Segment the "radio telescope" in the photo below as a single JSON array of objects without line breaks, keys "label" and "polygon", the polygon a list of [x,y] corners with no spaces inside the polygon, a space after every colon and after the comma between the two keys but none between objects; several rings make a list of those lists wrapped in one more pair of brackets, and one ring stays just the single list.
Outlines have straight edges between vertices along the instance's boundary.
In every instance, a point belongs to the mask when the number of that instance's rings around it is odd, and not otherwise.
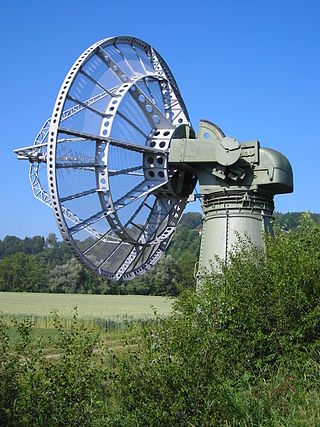
[{"label": "radio telescope", "polygon": [[198,273],[199,278],[206,275],[217,255],[226,260],[238,233],[247,233],[255,245],[262,245],[262,231],[269,228],[274,207],[273,198],[275,194],[292,192],[293,186],[291,165],[280,152],[260,147],[259,141],[238,142],[235,138],[226,137],[220,128],[208,121],[202,119],[197,135],[193,129],[187,111],[172,73],[158,52],[145,42],[131,37],[116,37],[102,40],[89,47],[75,62],[68,73],[57,96],[52,115],[45,123],[31,146],[14,150],[19,159],[27,159],[31,163],[29,176],[34,196],[52,208],[62,236],[77,258],[98,274],[114,280],[131,280],[152,268],[167,247],[198,180],[204,215]]}]

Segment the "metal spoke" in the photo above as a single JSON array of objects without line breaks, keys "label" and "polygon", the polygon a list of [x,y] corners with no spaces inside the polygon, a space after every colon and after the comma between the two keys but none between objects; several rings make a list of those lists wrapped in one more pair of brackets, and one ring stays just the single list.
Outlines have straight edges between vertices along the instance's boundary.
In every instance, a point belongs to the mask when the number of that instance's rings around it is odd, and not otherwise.
[{"label": "metal spoke", "polygon": [[[134,202],[143,196],[148,194],[152,192],[157,188],[158,188],[163,185],[167,181],[153,181],[159,183],[156,185],[150,186],[151,181],[144,181],[129,191],[123,196],[113,203],[115,210],[119,210],[128,205]],[[132,196],[137,193],[141,193],[137,196]],[[147,185],[148,189],[146,191],[145,188]],[[126,200],[130,200],[127,203]]]},{"label": "metal spoke", "polygon": [[[128,267],[127,270],[131,267],[131,270],[129,271],[133,271],[136,267],[141,258],[145,251],[149,249],[151,247],[149,246],[142,246],[144,247],[139,247],[141,248],[135,259],[133,261]],[[145,263],[151,258],[154,253],[159,247],[160,243],[155,245],[154,245],[151,250]]]},{"label": "metal spoke", "polygon": [[63,202],[71,200],[82,197],[92,194],[99,191],[99,189],[95,188],[93,189],[77,193],[61,198],[60,197],[60,202],[63,203]]},{"label": "metal spoke", "polygon": [[132,49],[135,53],[140,63],[140,64],[144,70],[146,75],[150,74],[150,71],[147,70],[144,63],[143,62],[141,58],[138,54],[134,46],[132,45],[131,44]]},{"label": "metal spoke", "polygon": [[[82,221],[77,217],[77,216],[64,206],[63,205],[61,206],[63,214],[71,221],[77,224]],[[86,227],[86,231],[93,235],[95,237],[100,237],[101,233],[99,233],[95,230],[90,227]],[[51,206],[50,203],[49,205]]]},{"label": "metal spoke", "polygon": [[106,217],[104,216],[108,213],[107,212],[103,210],[104,211],[99,211],[97,214],[93,215],[85,220],[82,221],[69,229],[69,231],[70,235],[71,235],[81,230],[87,226],[97,222],[102,219]]},{"label": "metal spoke", "polygon": [[57,143],[74,142],[85,141],[85,139],[83,138],[61,138],[63,139],[59,139],[58,138]]},{"label": "metal spoke", "polygon": [[[61,116],[60,122],[70,118],[71,117],[81,111],[85,108],[83,105],[78,104],[64,111]],[[104,92],[101,93],[87,100],[83,101],[83,104],[85,104],[89,106],[93,104],[106,97],[108,95]],[[51,123],[51,119],[52,118],[48,119]]]},{"label": "metal spoke", "polygon": [[[141,192],[141,194],[133,198],[131,196],[137,192],[141,191],[142,188],[146,186],[146,181],[131,190],[124,196],[116,201],[114,204],[114,209],[118,211],[124,207],[134,202],[145,195],[149,195],[152,191],[162,185],[163,185],[163,181],[158,185]],[[75,232],[79,231],[89,225],[100,220],[105,217],[105,218],[115,210],[111,210],[109,211],[101,211],[87,219],[81,222],[69,229],[70,234],[74,234]],[[130,198],[130,201],[128,203],[124,203],[125,200]]]},{"label": "metal spoke", "polygon": [[[140,229],[139,227],[138,227],[132,222],[134,219],[136,217],[143,207],[146,200],[149,196],[149,193],[144,199],[140,205],[137,209],[125,224],[123,227],[125,229],[129,224],[133,224],[131,225],[135,226]],[[125,242],[123,243],[130,244],[126,242]],[[105,260],[104,262],[106,262]]]},{"label": "metal spoke", "polygon": [[148,137],[148,135],[142,131],[139,127],[128,118],[124,115],[118,110],[117,113],[119,116],[129,124],[138,132],[144,137],[147,139]]},{"label": "metal spoke", "polygon": [[78,169],[87,168],[104,168],[107,166],[104,164],[100,164],[92,162],[86,162],[88,163],[82,162],[72,162],[68,163],[56,163],[56,167],[57,169],[66,168],[76,168],[74,169],[80,168]]},{"label": "metal spoke", "polygon": [[119,80],[122,83],[127,81],[130,82],[131,80],[129,76],[122,70],[118,63],[117,63],[112,59],[111,55],[107,53],[104,49],[99,46],[96,50],[96,53],[103,62],[107,65],[108,69],[112,71],[112,72]]},{"label": "metal spoke", "polygon": [[124,228],[128,226],[130,224],[131,224],[135,226],[137,225],[132,222],[141,210],[143,207],[147,199],[150,195],[151,194],[147,194],[144,199],[140,205],[137,209],[129,219],[125,225],[124,224]]},{"label": "metal spoke", "polygon": [[[172,206],[167,210],[161,199],[162,198],[158,198],[158,202],[161,203],[164,209],[164,213],[160,216],[164,216],[163,217],[160,223],[151,233],[148,238],[147,237],[146,243],[150,242],[150,241],[154,235],[155,236],[159,229],[163,224],[163,222],[168,215],[169,215],[171,210],[172,210]],[[151,219],[156,215],[157,217],[157,214],[155,210],[157,208],[155,203],[152,208],[148,206],[149,207],[151,211],[145,224],[142,235],[143,233],[147,233],[147,225],[151,225],[152,224]]]},{"label": "metal spoke", "polygon": [[75,136],[82,137],[87,140],[100,141],[108,143],[111,145],[116,146],[133,151],[142,153],[146,153],[163,154],[164,151],[153,148],[145,146],[141,146],[131,143],[114,139],[109,137],[105,137],[91,134],[83,132],[59,127],[58,130],[62,133]]},{"label": "metal spoke", "polygon": [[[173,125],[161,111],[146,94],[138,85],[135,85],[136,90],[130,90],[129,92],[131,96],[139,107],[145,116],[151,128],[174,129]],[[150,111],[147,110],[149,104],[150,106]],[[141,101],[142,96],[145,102]],[[154,119],[157,118],[157,120]]]},{"label": "metal spoke", "polygon": [[[165,214],[161,221],[156,227],[154,230],[152,230],[148,231],[146,226],[144,229],[144,233],[146,233],[146,234],[147,240],[146,238],[146,243],[149,243],[152,239],[152,238],[156,236],[156,234],[161,226],[162,226],[165,219],[168,216],[169,212],[166,214]],[[147,224],[150,226],[152,223],[150,217],[155,215],[154,214],[152,211],[146,223]]]},{"label": "metal spoke", "polygon": [[105,242],[104,240],[113,230],[111,229],[106,232],[106,233],[101,236],[89,247],[83,252],[83,255],[85,255],[92,249],[102,241],[103,241],[106,243],[117,243],[122,241],[118,238],[110,237],[115,239],[115,241],[110,241]]},{"label": "metal spoke", "polygon": [[134,76],[136,73],[132,67],[130,63],[124,55],[122,51],[120,50],[116,44],[116,40],[114,44],[113,45],[113,46],[120,55],[126,64],[127,66],[131,71]]},{"label": "metal spoke", "polygon": [[41,144],[33,145],[12,150],[18,155],[23,154],[27,151],[34,150],[36,150],[42,147],[46,147],[47,145],[47,143],[43,143]]},{"label": "metal spoke", "polygon": [[126,174],[138,176],[145,176],[142,174],[137,174],[129,173],[144,168],[141,166],[137,166],[135,167],[129,168],[118,170],[119,171],[108,170],[108,174],[109,176],[113,176],[117,175]]},{"label": "metal spoke", "polygon": [[144,80],[143,81],[148,92],[150,97],[151,98],[154,105],[156,104],[156,103],[151,90],[148,83],[147,78]]},{"label": "metal spoke", "polygon": [[103,262],[99,264],[98,269],[100,269],[103,265],[104,264],[109,260],[120,247],[124,242],[122,241],[119,242],[121,243],[118,243],[114,250],[109,254],[107,258],[105,258]]},{"label": "metal spoke", "polygon": [[97,81],[91,76],[81,69],[80,72],[80,74],[87,78],[89,80],[93,83],[98,86],[111,97],[115,97],[114,96],[118,97],[121,95],[115,95],[110,92],[109,91],[109,90],[104,87],[101,83]]},{"label": "metal spoke", "polygon": [[86,109],[87,109],[92,112],[100,116],[101,117],[105,118],[107,116],[103,113],[102,113],[89,105],[88,105],[81,101],[75,98],[70,95],[68,95],[67,98],[68,99],[80,105]]}]

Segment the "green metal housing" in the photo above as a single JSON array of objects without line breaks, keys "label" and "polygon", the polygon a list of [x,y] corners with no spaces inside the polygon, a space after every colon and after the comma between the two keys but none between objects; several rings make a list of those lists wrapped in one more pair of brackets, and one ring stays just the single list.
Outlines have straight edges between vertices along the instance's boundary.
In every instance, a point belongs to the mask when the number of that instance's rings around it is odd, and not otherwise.
[{"label": "green metal housing", "polygon": [[[288,193],[293,192],[293,177],[291,165],[285,156],[279,152],[268,148],[261,147],[257,140],[239,143],[236,139],[224,135],[220,128],[208,121],[201,120],[197,138],[192,130],[184,128],[171,141],[169,157],[169,162],[181,170],[194,171],[198,178],[204,216],[201,240],[199,263],[196,273],[198,281],[209,275],[211,270],[217,266],[216,257],[228,262],[228,255],[241,236],[246,236],[257,246],[263,246],[263,233],[272,231],[271,222],[274,206],[273,199],[275,194]],[[183,173],[180,173],[182,181],[179,187],[183,186]]]}]

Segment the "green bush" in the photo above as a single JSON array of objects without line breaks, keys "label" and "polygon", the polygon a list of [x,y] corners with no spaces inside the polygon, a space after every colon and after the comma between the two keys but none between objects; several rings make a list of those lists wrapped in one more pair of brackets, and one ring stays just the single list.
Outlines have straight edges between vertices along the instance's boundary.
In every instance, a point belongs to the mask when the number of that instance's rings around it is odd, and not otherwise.
[{"label": "green bush", "polygon": [[77,321],[76,313],[69,329],[63,328],[56,316],[56,328],[58,332],[58,341],[54,343],[60,354],[48,355],[44,354],[44,346],[39,339],[36,346],[32,337],[32,322],[25,320],[15,323],[20,335],[20,342],[13,351],[9,348],[7,331],[4,322],[0,324],[1,341],[0,390],[0,425],[7,426],[82,426],[105,425],[104,371],[93,351],[98,344],[99,337],[94,329],[88,327]]},{"label": "green bush", "polygon": [[197,292],[189,291],[179,298],[174,315],[169,319],[162,319],[156,328],[153,324],[146,328],[143,341],[144,357],[139,359],[139,352],[129,354],[118,364],[118,373],[113,383],[116,404],[113,409],[112,425],[152,426],[179,425],[211,426],[230,425],[320,425],[320,383],[316,380],[319,376],[319,350],[320,310],[319,305],[320,275],[320,224],[314,224],[306,214],[297,230],[286,233],[277,230],[273,241],[267,237],[265,252],[254,247],[242,240],[227,266],[221,265],[222,273],[215,273]]}]

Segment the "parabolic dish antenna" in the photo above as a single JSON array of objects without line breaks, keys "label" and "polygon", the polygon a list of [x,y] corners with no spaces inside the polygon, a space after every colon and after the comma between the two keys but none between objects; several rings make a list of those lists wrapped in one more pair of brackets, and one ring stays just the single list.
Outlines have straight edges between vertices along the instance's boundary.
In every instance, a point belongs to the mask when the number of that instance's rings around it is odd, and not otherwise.
[{"label": "parabolic dish antenna", "polygon": [[292,170],[289,161],[279,152],[261,147],[258,141],[239,142],[234,138],[228,137],[213,123],[202,119],[197,136],[192,129],[187,111],[171,72],[161,56],[147,43],[132,37],[114,37],[97,42],[84,52],[72,66],[60,89],[51,118],[47,120],[31,146],[15,150],[19,159],[28,159],[31,163],[29,175],[34,195],[52,208],[62,236],[78,258],[93,270],[109,279],[130,280],[144,273],[157,261],[168,245],[182,214],[188,198],[198,181],[204,214],[199,262],[197,276],[200,280],[211,269],[216,256],[226,260],[239,234],[248,234],[254,244],[263,245],[262,232],[269,228],[274,207],[273,198],[275,194],[291,192],[293,188]]},{"label": "parabolic dish antenna", "polygon": [[[116,37],[96,42],[80,56],[72,66],[63,83],[56,100],[52,116],[46,123],[36,139],[34,146],[16,150],[17,154],[32,161],[30,176],[35,195],[51,206],[63,238],[81,261],[98,273],[110,279],[127,280],[143,274],[157,261],[167,246],[183,212],[188,196],[192,191],[196,182],[195,174],[189,173],[181,180],[178,169],[168,165],[168,152],[171,138],[176,130],[183,125],[190,126],[189,117],[175,81],[168,67],[159,54],[147,43],[131,37]],[[40,170],[42,162],[47,163],[47,177],[48,189],[41,183]]]}]

